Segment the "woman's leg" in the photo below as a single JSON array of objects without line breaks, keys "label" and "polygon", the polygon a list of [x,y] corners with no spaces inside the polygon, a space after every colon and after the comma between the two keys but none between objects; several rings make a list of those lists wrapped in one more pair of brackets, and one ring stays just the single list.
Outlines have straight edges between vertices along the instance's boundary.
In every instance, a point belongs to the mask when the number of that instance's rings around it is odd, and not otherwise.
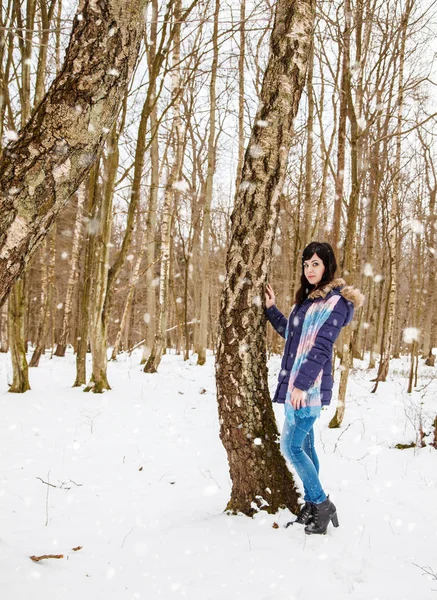
[{"label": "woman's leg", "polygon": [[312,461],[317,472],[319,475],[319,462],[315,447],[314,440],[314,427],[311,427],[311,429],[307,435],[304,440],[303,449]]},{"label": "woman's leg", "polygon": [[[313,461],[303,449],[304,442],[312,430],[316,417],[300,418],[295,414],[295,425],[290,425],[286,418],[281,438],[281,449],[286,458],[292,463],[304,486],[305,496],[305,500],[314,503],[320,503],[327,499],[318,477],[318,472]],[[310,436],[308,441],[311,445],[311,449],[314,457],[314,437]],[[318,462],[316,457],[317,467]]]}]

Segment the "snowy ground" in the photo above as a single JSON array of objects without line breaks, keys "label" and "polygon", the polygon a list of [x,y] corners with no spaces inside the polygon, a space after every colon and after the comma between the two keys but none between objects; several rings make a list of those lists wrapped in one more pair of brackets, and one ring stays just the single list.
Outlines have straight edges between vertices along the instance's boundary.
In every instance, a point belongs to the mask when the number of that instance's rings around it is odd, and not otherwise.
[{"label": "snowy ground", "polygon": [[[377,395],[370,395],[369,374],[358,368],[352,375],[343,429],[331,431],[326,427],[335,407],[323,413],[316,432],[323,484],[336,504],[341,527],[335,530],[330,527],[326,536],[306,536],[302,527],[281,527],[292,517],[288,510],[272,516],[260,512],[254,519],[222,513],[231,491],[226,455],[219,439],[212,358],[205,368],[187,364],[179,356],[165,356],[158,375],[144,375],[138,365],[139,354],[109,365],[109,378],[114,390],[98,397],[70,387],[74,379],[74,358],[42,358],[40,367],[31,370],[32,391],[22,395],[7,394],[10,367],[8,357],[0,355],[0,597],[10,600],[111,600],[185,597],[194,600],[318,600],[414,600],[437,599],[437,580],[423,573],[427,567],[437,573],[437,452],[432,448],[396,450],[393,445],[415,440],[414,425],[421,415],[426,429],[437,410],[437,381],[434,369],[422,367],[419,388],[427,387],[409,397],[406,393],[408,361],[394,361],[391,381],[380,385]],[[64,554],[64,559],[32,562],[29,555]],[[278,356],[269,362],[272,389],[279,366]],[[282,407],[275,407],[279,428],[283,420]]]}]

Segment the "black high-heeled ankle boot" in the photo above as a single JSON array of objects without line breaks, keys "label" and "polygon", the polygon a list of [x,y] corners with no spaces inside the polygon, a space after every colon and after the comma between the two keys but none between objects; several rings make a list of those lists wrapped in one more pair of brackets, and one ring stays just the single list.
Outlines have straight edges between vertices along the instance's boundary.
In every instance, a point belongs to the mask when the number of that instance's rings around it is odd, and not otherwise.
[{"label": "black high-heeled ankle boot", "polygon": [[336,509],[336,507],[328,497],[324,502],[317,504],[313,504],[313,509],[312,513],[313,519],[305,528],[305,533],[310,534],[325,534],[329,523],[331,520],[334,527],[338,527],[339,525]]},{"label": "black high-heeled ankle boot", "polygon": [[299,524],[306,524],[311,522],[312,518],[313,504],[310,502],[305,502],[302,506],[295,520],[287,523],[285,527],[287,528],[289,526],[296,523]]}]

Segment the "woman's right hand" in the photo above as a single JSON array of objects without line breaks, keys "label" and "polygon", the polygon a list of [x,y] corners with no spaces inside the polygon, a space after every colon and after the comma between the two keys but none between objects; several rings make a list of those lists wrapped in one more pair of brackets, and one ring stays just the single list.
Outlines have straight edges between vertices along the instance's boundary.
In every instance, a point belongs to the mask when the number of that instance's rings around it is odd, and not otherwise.
[{"label": "woman's right hand", "polygon": [[265,295],[266,305],[266,310],[274,305],[275,305],[276,300],[274,291],[271,285],[267,283]]}]

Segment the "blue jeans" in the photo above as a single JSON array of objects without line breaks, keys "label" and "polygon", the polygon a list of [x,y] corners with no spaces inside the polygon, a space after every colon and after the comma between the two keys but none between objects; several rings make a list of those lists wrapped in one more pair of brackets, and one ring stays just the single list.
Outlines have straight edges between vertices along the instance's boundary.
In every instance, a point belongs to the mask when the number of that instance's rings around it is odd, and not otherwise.
[{"label": "blue jeans", "polygon": [[304,500],[314,503],[322,503],[327,497],[322,487],[318,476],[319,470],[319,463],[314,444],[314,433],[313,426],[317,417],[307,417],[301,418],[295,412],[295,424],[292,425],[285,419],[280,446],[283,454],[289,462],[291,462],[302,481],[304,488]]}]

